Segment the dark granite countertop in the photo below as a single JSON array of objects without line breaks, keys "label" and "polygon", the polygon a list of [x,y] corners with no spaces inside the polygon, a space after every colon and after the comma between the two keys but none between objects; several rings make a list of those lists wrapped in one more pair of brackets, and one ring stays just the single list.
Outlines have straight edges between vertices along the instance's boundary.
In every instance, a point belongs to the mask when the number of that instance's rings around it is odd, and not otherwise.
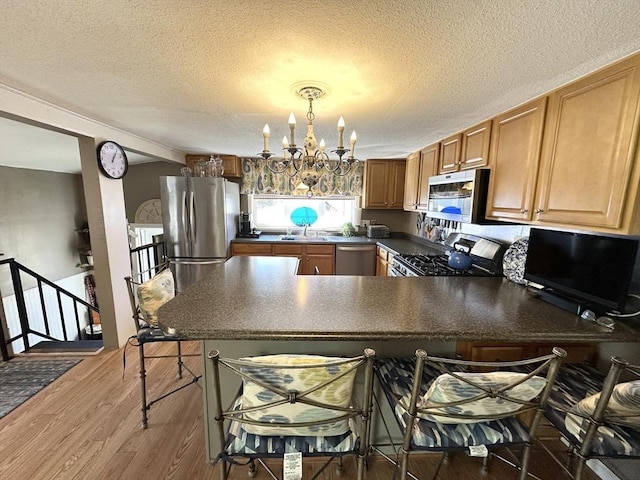
[{"label": "dark granite countertop", "polygon": [[297,259],[284,257],[234,257],[215,268],[211,273],[159,309],[159,319],[162,326],[174,328],[179,335],[194,339],[274,340],[394,340],[410,339],[497,341],[627,342],[640,341],[640,332],[619,320],[614,332],[532,297],[527,289],[500,277],[372,277],[350,276],[295,276]]},{"label": "dark granite countertop", "polygon": [[377,244],[397,254],[402,253],[412,254],[419,253],[438,253],[444,251],[444,246],[439,244],[435,244],[426,240],[413,236],[412,237],[394,236],[390,238],[380,239],[375,239],[364,236],[354,236],[350,237],[336,236],[325,236],[326,240],[314,240],[312,236],[307,240],[300,242],[279,240],[279,235],[264,234],[257,238],[237,238],[232,241],[235,243],[303,243],[340,244],[344,243],[353,244]]}]

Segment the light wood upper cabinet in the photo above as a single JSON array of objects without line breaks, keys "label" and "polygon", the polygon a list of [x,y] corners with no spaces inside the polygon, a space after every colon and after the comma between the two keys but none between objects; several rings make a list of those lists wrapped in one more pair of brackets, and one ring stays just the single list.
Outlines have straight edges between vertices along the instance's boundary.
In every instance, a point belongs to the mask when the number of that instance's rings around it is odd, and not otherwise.
[{"label": "light wood upper cabinet", "polygon": [[420,151],[411,153],[406,160],[404,196],[403,209],[409,211],[414,211],[417,209],[418,201],[418,190],[420,170]]},{"label": "light wood upper cabinet", "polygon": [[462,145],[460,159],[459,170],[463,170],[484,167],[488,165],[490,139],[491,133],[491,127],[492,121],[489,120],[468,129],[462,133]]},{"label": "light wood upper cabinet", "polygon": [[[242,177],[241,159],[235,155],[220,155],[214,154],[222,159],[224,168],[223,177],[232,178],[238,178]],[[194,169],[194,163],[197,161],[202,161],[207,162],[210,158],[212,154],[196,155],[188,154],[185,158],[187,167]]]},{"label": "light wood upper cabinet", "polygon": [[405,179],[404,210],[411,211],[426,209],[428,203],[429,185],[429,177],[437,175],[438,162],[440,147],[440,142],[424,148],[419,152],[415,152],[407,157]]},{"label": "light wood upper cabinet", "polygon": [[640,179],[640,167],[636,149],[640,116],[640,54],[573,83],[551,94],[549,98],[533,220],[546,223],[573,225],[601,229],[621,229],[628,234],[640,227],[632,225],[634,217],[638,221],[637,202]]},{"label": "light wood upper cabinet", "polygon": [[440,150],[440,143],[436,143],[422,149],[420,153],[420,171],[418,187],[418,209],[426,209],[428,204],[429,190],[429,177],[439,174],[437,170],[438,166]]},{"label": "light wood upper cabinet", "polygon": [[438,171],[441,174],[457,171],[459,166],[462,143],[462,134],[457,134],[440,141],[440,153]]},{"label": "light wood upper cabinet", "polygon": [[491,168],[486,217],[511,221],[529,221],[532,217],[545,114],[546,97],[542,98],[497,116],[493,121],[489,162]]},{"label": "light wood upper cabinet", "polygon": [[488,120],[472,127],[461,133],[452,136],[445,139],[440,142],[440,149],[438,173],[441,174],[487,166],[488,162],[491,128],[491,120]]},{"label": "light wood upper cabinet", "polygon": [[404,195],[406,163],[406,159],[368,159],[365,163],[365,176],[363,202],[363,208],[380,209],[403,209]]}]

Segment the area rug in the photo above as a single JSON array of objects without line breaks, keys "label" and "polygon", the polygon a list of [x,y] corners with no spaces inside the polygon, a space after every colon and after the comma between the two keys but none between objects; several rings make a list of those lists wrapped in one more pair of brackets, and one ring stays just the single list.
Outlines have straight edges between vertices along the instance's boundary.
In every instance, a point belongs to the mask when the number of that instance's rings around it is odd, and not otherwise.
[{"label": "area rug", "polygon": [[81,359],[22,360],[13,360],[0,363],[0,419],[6,415],[81,361]]}]

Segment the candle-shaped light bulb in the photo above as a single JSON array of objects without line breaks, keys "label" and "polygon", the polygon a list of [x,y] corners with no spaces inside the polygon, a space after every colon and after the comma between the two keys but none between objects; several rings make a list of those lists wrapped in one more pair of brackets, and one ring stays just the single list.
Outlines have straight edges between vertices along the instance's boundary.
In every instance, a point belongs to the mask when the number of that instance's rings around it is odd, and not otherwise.
[{"label": "candle-shaped light bulb", "polygon": [[289,145],[288,140],[286,136],[284,136],[282,141],[283,151],[283,160],[287,160],[288,156],[288,151]]},{"label": "candle-shaped light bulb", "polygon": [[295,139],[294,134],[296,123],[295,117],[293,113],[294,112],[291,112],[289,117],[288,124],[290,129],[291,139],[291,145],[295,145]]},{"label": "candle-shaped light bulb", "polygon": [[270,134],[270,130],[268,124],[265,124],[264,128],[263,129],[263,135],[264,151],[267,152],[268,152],[268,141]]},{"label": "candle-shaped light bulb", "polygon": [[344,120],[342,116],[341,115],[338,121],[337,128],[339,134],[338,145],[338,149],[342,149],[343,147],[343,133],[345,128],[345,124]]},{"label": "candle-shaped light bulb", "polygon": [[356,140],[357,140],[356,132],[354,131],[353,131],[350,137],[350,143],[351,157],[353,158],[354,156]]},{"label": "candle-shaped light bulb", "polygon": [[322,138],[319,144],[319,150],[324,153],[326,147],[324,139]]}]

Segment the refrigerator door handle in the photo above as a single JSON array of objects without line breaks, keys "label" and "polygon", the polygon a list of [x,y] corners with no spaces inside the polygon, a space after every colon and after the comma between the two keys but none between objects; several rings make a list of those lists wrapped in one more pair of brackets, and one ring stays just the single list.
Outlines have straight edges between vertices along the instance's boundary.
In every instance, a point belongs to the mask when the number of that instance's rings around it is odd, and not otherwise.
[{"label": "refrigerator door handle", "polygon": [[189,224],[190,226],[189,212],[187,204],[187,195],[185,190],[182,193],[181,205],[182,203],[182,213],[181,217],[182,225],[182,229],[186,234],[187,238],[186,247],[186,253],[189,257],[191,255],[191,251],[190,246],[191,242],[190,235],[190,229]]},{"label": "refrigerator door handle", "polygon": [[221,263],[225,263],[227,259],[220,259],[202,260],[186,259],[170,258],[169,261],[170,264],[187,265],[208,265]]},{"label": "refrigerator door handle", "polygon": [[[190,193],[189,204],[190,210],[189,214],[190,224],[190,228],[191,242],[189,243],[195,242],[197,231],[197,223],[195,203],[195,194],[192,190]],[[192,253],[189,254],[192,255]]]}]

